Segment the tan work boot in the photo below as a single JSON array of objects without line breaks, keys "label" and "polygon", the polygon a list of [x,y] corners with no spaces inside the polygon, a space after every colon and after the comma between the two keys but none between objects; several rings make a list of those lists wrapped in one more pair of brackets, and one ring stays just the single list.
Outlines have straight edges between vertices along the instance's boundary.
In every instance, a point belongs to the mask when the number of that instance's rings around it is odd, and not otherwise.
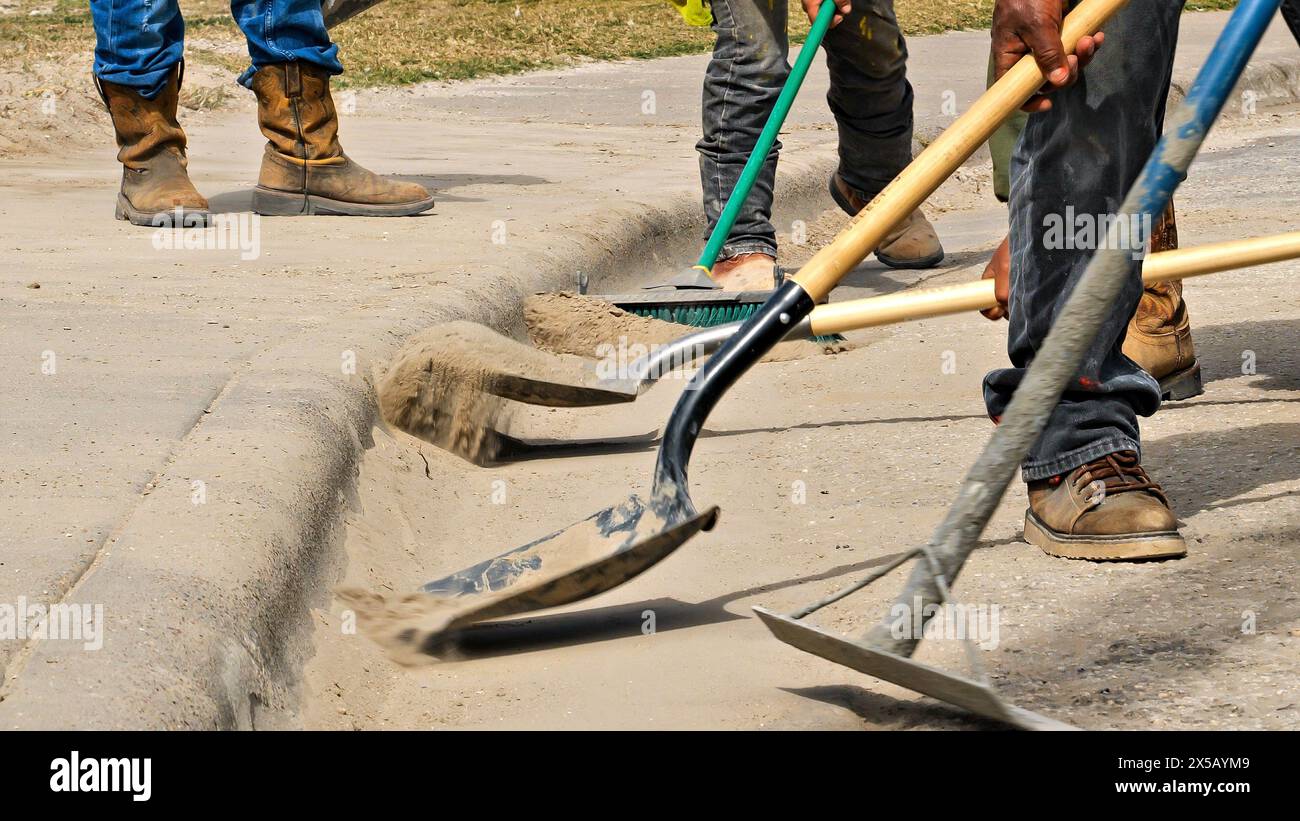
[{"label": "tan work boot", "polygon": [[[1159,383],[1163,399],[1174,400],[1186,399],[1203,393],[1201,370],[1195,356],[1186,306],[1182,296],[1182,281],[1172,281],[1146,285],[1135,315],[1129,323],[1122,350],[1124,354],[1153,376]],[[1153,229],[1151,247],[1153,253],[1178,248],[1178,239],[1172,201]]]},{"label": "tan work boot", "polygon": [[178,98],[184,67],[179,64],[160,93],[152,100],[144,98],[135,89],[94,78],[111,117],[119,150],[117,159],[123,164],[123,177],[117,200],[115,216],[136,225],[171,226],[179,220],[176,227],[205,226],[209,220],[208,202],[194,187],[187,174],[186,137],[177,119]]},{"label": "tan work boot", "polygon": [[709,274],[725,291],[770,291],[777,285],[776,262],[774,257],[761,253],[746,253],[718,261]]},{"label": "tan work boot", "polygon": [[391,180],[370,172],[347,157],[338,142],[338,116],[329,91],[329,73],[313,65],[291,62],[265,66],[253,75],[252,86],[257,98],[259,126],[268,139],[253,200],[253,211],[266,216],[318,215],[403,216],[420,213],[434,207],[434,198],[420,184]]},{"label": "tan work boot", "polygon": [[[876,257],[887,266],[902,269],[921,269],[934,267],[942,261],[946,254],[933,227],[919,208],[888,232],[875,252]],[[874,196],[851,187],[835,172],[830,179],[829,191],[836,204],[849,215],[855,215],[865,208]]]},{"label": "tan work boot", "polygon": [[1132,450],[1107,455],[1077,468],[1065,475],[1028,483],[1029,506],[1024,525],[1024,539],[1052,556],[1099,561],[1166,558],[1186,555],[1186,544],[1177,529],[1177,521],[1161,488],[1148,477]]}]

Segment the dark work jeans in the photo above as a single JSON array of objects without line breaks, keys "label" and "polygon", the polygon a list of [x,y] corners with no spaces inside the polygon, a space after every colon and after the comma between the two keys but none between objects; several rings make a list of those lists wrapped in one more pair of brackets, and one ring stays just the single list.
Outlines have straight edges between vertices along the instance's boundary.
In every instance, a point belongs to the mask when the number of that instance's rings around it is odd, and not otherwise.
[{"label": "dark work jeans", "polygon": [[[1012,157],[1010,209],[1011,258],[1008,351],[1013,367],[990,372],[983,381],[988,414],[999,419],[1092,254],[1063,246],[1050,229],[1066,220],[1066,206],[1073,206],[1073,215],[1108,215],[1116,212],[1161,134],[1182,5],[1178,0],[1131,0],[1104,29],[1106,41],[1075,87],[1054,94],[1051,111],[1030,116]],[[1160,393],[1156,381],[1121,353],[1125,332],[1142,294],[1141,262],[1135,259],[1130,280],[1024,464],[1023,477],[1027,482],[1059,475],[1111,452],[1141,449],[1137,416],[1149,416],[1159,407]]]},{"label": "dark work jeans", "polygon": [[[851,14],[827,33],[824,44],[831,83],[827,99],[838,125],[840,173],[850,186],[874,194],[891,181],[911,160],[913,91],[906,78],[906,46],[895,19],[892,0],[854,0]],[[703,93],[703,136],[697,145],[708,228],[711,232],[733,189],[789,73],[786,0],[711,0],[716,44],[706,75]],[[722,258],[755,252],[775,255],[777,246],[771,216],[774,180],[780,143],[776,142],[721,254]]]}]

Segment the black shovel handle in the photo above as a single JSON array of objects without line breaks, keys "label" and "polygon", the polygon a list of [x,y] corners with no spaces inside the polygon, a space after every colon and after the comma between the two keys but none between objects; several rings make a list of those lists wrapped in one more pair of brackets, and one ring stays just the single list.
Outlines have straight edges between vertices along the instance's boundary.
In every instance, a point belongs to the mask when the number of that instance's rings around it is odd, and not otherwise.
[{"label": "black shovel handle", "polygon": [[653,496],[658,500],[675,499],[685,506],[684,514],[694,512],[689,500],[686,467],[695,443],[707,417],[722,396],[738,379],[789,333],[792,328],[813,311],[815,302],[799,283],[787,279],[768,300],[700,369],[680,397],[667,423],[656,466]]}]

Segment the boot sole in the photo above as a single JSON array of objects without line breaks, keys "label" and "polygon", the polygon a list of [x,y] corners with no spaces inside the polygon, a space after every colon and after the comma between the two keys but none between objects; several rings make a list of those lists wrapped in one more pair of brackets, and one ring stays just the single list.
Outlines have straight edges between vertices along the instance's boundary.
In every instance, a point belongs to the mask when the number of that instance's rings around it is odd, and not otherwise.
[{"label": "boot sole", "polygon": [[145,212],[133,207],[123,194],[119,193],[115,211],[115,219],[127,221],[134,225],[159,228],[173,228],[206,227],[210,221],[210,212],[204,210],[180,209],[181,224],[173,227],[173,221],[177,213],[176,209],[158,212]]},{"label": "boot sole", "polygon": [[889,267],[896,269],[926,269],[936,267],[945,257],[945,251],[940,251],[928,257],[911,260],[896,259],[877,251],[875,255],[879,261]]},{"label": "boot sole", "polygon": [[[898,259],[876,251],[875,255],[880,262],[891,268],[907,270],[912,269],[926,269],[936,267],[945,257],[945,252],[942,250],[923,258],[911,260]],[[857,212],[853,211],[851,203],[843,197],[834,183],[834,175],[828,183],[828,191],[836,205],[851,216],[855,216]]]},{"label": "boot sole", "polygon": [[1182,557],[1187,554],[1185,540],[1177,531],[1103,536],[1079,536],[1060,533],[1043,524],[1030,509],[1026,514],[1024,526],[1024,539],[1049,555],[1062,558],[1096,561],[1127,561]]},{"label": "boot sole", "polygon": [[355,216],[386,217],[409,216],[424,212],[434,207],[435,203],[433,196],[408,203],[378,205],[346,202],[315,195],[305,195],[275,190],[258,186],[253,190],[252,211],[263,216]]},{"label": "boot sole", "polygon": [[1163,401],[1178,401],[1192,398],[1204,393],[1203,383],[1200,365],[1198,360],[1194,360],[1191,366],[1180,371],[1168,375],[1159,380],[1159,384]]}]

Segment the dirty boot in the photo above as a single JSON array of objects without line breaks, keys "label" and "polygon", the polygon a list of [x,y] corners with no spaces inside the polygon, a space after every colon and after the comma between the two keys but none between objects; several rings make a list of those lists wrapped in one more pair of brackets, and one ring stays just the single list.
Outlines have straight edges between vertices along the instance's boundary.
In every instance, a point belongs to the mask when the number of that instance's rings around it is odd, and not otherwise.
[{"label": "dirty boot", "polygon": [[111,117],[119,150],[117,159],[123,164],[123,176],[116,207],[116,218],[126,220],[133,224],[159,227],[172,225],[179,219],[177,227],[206,225],[209,218],[207,200],[195,189],[187,174],[186,137],[177,119],[178,96],[184,69],[178,65],[159,94],[152,100],[146,99],[130,87],[96,79],[96,83]]},{"label": "dirty boot", "polygon": [[[1172,281],[1146,285],[1135,314],[1128,326],[1122,352],[1159,381],[1162,399],[1173,400],[1187,399],[1203,393],[1201,370],[1194,352],[1188,315],[1182,296],[1182,281]],[[1172,202],[1153,229],[1151,247],[1153,253],[1178,248],[1178,238]]]},{"label": "dirty boot", "polygon": [[432,208],[435,200],[424,187],[415,183],[392,180],[372,173],[351,160],[339,145],[337,113],[330,94],[328,72],[309,64],[290,62],[264,66],[253,75],[252,86],[257,98],[259,126],[268,139],[253,200],[253,211],[266,216],[318,215],[401,216],[417,214]]},{"label": "dirty boot", "polygon": [[1028,484],[1029,506],[1024,525],[1024,539],[1052,556],[1100,561],[1166,558],[1186,555],[1186,544],[1177,529],[1177,521],[1161,488],[1148,477],[1133,450],[1109,454],[1079,467],[1067,474]]},{"label": "dirty boot", "polygon": [[[942,261],[945,253],[933,227],[919,208],[888,232],[875,252],[877,258],[888,267],[903,269],[921,269],[934,267]],[[851,187],[836,173],[830,178],[829,191],[833,199],[840,208],[852,216],[860,212],[875,196]]]},{"label": "dirty boot", "polygon": [[777,283],[777,272],[775,258],[767,254],[759,253],[746,253],[718,261],[710,272],[712,277],[725,291],[765,291],[773,289]]}]

